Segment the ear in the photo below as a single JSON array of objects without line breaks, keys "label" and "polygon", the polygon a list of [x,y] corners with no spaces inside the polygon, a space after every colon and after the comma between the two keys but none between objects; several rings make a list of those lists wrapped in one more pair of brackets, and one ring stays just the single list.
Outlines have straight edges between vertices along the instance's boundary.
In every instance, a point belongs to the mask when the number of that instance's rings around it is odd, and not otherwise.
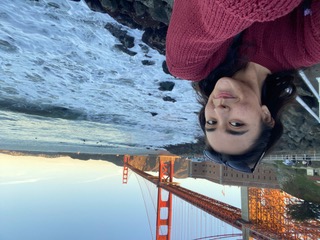
[{"label": "ear", "polygon": [[273,119],[269,110],[267,106],[263,105],[261,106],[262,114],[262,118],[264,122],[265,123],[272,128],[274,127],[275,123],[274,119]]}]

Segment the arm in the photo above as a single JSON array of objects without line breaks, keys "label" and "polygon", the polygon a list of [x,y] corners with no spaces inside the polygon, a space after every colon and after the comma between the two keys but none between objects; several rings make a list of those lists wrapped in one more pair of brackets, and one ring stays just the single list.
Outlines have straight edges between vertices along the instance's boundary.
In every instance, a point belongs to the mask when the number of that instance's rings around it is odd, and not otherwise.
[{"label": "arm", "polygon": [[303,67],[306,67],[311,66],[315,64],[320,63],[320,1],[317,1],[313,0],[311,6],[311,14],[306,16],[305,15],[304,28],[303,26],[304,32],[304,37],[306,56],[306,62]]},{"label": "arm", "polygon": [[251,60],[262,65],[274,72],[286,70],[298,69],[302,67],[309,67],[320,62],[320,1],[313,1],[311,7],[311,14],[304,14],[304,10],[302,6],[300,6],[290,13],[274,21],[265,23],[256,23],[247,29],[244,39],[245,42],[253,43],[256,47],[254,52],[249,56]]},{"label": "arm", "polygon": [[[172,14],[167,35],[166,51],[167,63],[170,72],[174,75],[178,77],[190,80],[198,81],[204,78],[223,60],[231,41],[232,37],[239,33],[250,26],[256,21],[270,21],[288,13],[299,4],[301,0],[292,0],[285,3],[279,3],[279,0],[226,0],[191,0],[187,1],[181,0],[175,0]],[[277,6],[279,10],[274,10]]]}]

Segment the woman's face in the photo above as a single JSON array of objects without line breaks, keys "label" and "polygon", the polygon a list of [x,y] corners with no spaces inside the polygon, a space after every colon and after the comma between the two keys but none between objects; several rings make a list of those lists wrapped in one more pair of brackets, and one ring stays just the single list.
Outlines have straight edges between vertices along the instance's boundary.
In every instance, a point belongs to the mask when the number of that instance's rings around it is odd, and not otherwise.
[{"label": "woman's face", "polygon": [[271,117],[267,107],[260,105],[261,93],[254,89],[245,82],[225,77],[220,79],[219,79],[214,89],[209,97],[205,110],[205,118],[206,120],[205,129],[208,142],[215,151],[226,154],[242,154],[248,151],[260,134],[262,121],[268,121]]}]

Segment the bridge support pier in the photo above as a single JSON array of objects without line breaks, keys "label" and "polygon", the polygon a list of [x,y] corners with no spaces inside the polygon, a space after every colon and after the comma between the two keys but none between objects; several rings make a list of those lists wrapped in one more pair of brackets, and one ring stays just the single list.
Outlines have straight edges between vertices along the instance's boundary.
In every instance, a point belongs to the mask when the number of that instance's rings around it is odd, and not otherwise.
[{"label": "bridge support pier", "polygon": [[127,163],[128,164],[130,159],[130,155],[124,155],[123,163],[124,161],[123,170],[123,184],[127,184],[128,180],[128,167]]},{"label": "bridge support pier", "polygon": [[[167,156],[160,156],[159,161],[159,175],[158,190],[157,213],[156,240],[170,240],[171,236],[172,206],[172,193],[168,191],[169,192],[164,193],[165,190],[161,188],[161,184],[170,184],[173,182],[174,166],[174,162],[177,157]],[[166,193],[168,196],[166,197]]]}]

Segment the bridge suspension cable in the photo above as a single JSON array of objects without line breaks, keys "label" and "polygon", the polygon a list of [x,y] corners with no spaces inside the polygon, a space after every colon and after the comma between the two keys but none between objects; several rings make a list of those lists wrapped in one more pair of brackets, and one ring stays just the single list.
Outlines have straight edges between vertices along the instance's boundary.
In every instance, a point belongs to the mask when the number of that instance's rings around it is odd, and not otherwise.
[{"label": "bridge suspension cable", "polygon": [[[144,194],[142,188],[143,190],[141,183],[141,178],[145,184],[146,186],[146,180],[139,176],[136,175],[138,174],[134,174],[136,177],[137,181],[139,185],[140,190],[143,200],[144,204],[144,208],[145,208],[148,221],[149,229],[150,229],[151,239],[155,239],[155,235],[153,234],[151,221],[151,217],[149,215],[148,206],[147,208],[146,198]],[[149,196],[151,195],[149,189],[148,190]],[[155,210],[155,205],[154,208]],[[152,200],[151,202],[153,202]]]}]

